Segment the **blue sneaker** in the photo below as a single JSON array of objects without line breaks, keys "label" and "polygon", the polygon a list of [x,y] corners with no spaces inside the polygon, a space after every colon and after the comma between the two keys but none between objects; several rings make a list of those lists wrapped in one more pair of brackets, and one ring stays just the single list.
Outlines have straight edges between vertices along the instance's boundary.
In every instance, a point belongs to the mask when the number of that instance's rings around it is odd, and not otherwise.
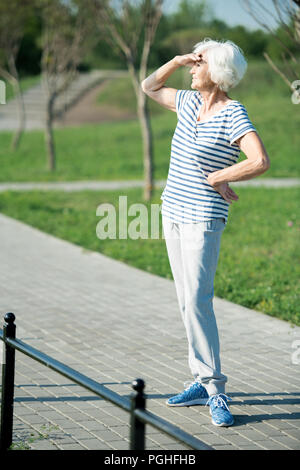
[{"label": "blue sneaker", "polygon": [[172,406],[181,406],[202,405],[206,405],[209,396],[205,388],[204,388],[198,380],[193,382],[186,382],[184,385],[186,386],[185,390],[181,393],[175,396],[170,398],[166,401],[167,405]]},{"label": "blue sneaker", "polygon": [[227,404],[227,400],[233,400],[224,394],[217,394],[210,397],[207,403],[210,407],[210,413],[212,417],[212,423],[217,426],[230,426],[234,423],[234,419],[229,409]]}]

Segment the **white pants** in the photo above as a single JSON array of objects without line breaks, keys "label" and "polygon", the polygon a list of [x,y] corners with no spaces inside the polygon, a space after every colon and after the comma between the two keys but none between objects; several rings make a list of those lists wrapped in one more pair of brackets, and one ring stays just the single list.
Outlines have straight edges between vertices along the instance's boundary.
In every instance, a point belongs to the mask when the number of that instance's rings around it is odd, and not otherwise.
[{"label": "white pants", "polygon": [[192,375],[204,385],[210,395],[221,393],[225,393],[225,384],[227,377],[221,373],[220,352],[218,331],[213,308],[214,284],[214,279],[219,256],[221,238],[225,225],[225,220],[221,218],[191,224],[177,223],[162,215],[163,229],[170,264],[175,284],[180,309],[188,341],[188,351],[189,365]]}]

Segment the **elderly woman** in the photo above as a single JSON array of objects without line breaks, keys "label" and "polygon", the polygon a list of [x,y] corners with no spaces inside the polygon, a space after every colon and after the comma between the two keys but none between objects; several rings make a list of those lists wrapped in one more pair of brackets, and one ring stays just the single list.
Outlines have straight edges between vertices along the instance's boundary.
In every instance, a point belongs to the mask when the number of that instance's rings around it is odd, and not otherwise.
[{"label": "elderly woman", "polygon": [[[150,97],[166,108],[177,113],[178,123],[172,140],[170,164],[166,186],[161,197],[163,229],[170,264],[175,284],[180,309],[188,340],[189,366],[194,380],[182,392],[166,401],[169,406],[183,406],[209,404],[212,423],[218,426],[231,426],[234,420],[228,406],[228,396],[224,394],[227,378],[221,371],[218,329],[213,308],[214,284],[222,233],[227,223],[229,205],[239,197],[229,186],[227,182],[247,180],[264,173],[269,167],[269,158],[262,142],[249,118],[244,105],[228,96],[228,90],[237,85],[246,71],[247,63],[240,48],[231,41],[215,41],[207,38],[195,45],[193,53],[175,57],[161,67],[142,82],[142,89]],[[192,77],[191,90],[180,90],[163,86],[169,76],[181,66],[189,66]],[[245,154],[247,159],[236,164],[241,149]]]}]

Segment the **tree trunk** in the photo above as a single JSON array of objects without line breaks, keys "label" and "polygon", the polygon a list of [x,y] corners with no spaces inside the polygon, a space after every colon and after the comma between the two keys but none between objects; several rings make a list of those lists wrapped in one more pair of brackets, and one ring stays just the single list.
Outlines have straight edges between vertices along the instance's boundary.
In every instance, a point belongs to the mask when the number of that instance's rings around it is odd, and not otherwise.
[{"label": "tree trunk", "polygon": [[153,176],[154,172],[153,153],[153,144],[151,124],[147,100],[145,95],[140,88],[139,94],[137,102],[138,109],[137,110],[142,132],[143,142],[143,152],[144,174],[144,199],[147,201],[151,200],[153,193]]},{"label": "tree trunk", "polygon": [[23,97],[19,81],[17,79],[13,81],[13,85],[17,102],[18,116],[19,117],[18,124],[18,128],[15,133],[11,144],[11,148],[15,151],[18,147],[20,143],[21,138],[25,128],[25,110]]},{"label": "tree trunk", "polygon": [[142,90],[137,72],[133,65],[133,61],[129,58],[127,58],[127,64],[135,92],[137,101],[137,112],[142,132],[143,148],[144,179],[144,200],[148,201],[151,200],[153,193],[153,176],[154,172],[152,134],[150,118],[147,100],[147,97]]},{"label": "tree trunk", "polygon": [[53,94],[48,97],[46,112],[45,127],[45,140],[47,152],[48,164],[48,168],[50,171],[54,171],[56,166],[55,151],[55,147],[53,131],[53,122],[54,114],[53,116],[55,96]]},{"label": "tree trunk", "polygon": [[10,80],[14,89],[15,95],[17,102],[18,116],[19,118],[18,123],[18,127],[13,137],[11,144],[11,149],[16,150],[19,145],[21,138],[25,128],[25,113],[24,102],[19,80],[19,77],[15,61],[15,57],[13,53],[10,53],[8,57],[9,74],[11,78]]},{"label": "tree trunk", "polygon": [[296,12],[294,20],[295,26],[295,38],[300,44],[300,4]]}]

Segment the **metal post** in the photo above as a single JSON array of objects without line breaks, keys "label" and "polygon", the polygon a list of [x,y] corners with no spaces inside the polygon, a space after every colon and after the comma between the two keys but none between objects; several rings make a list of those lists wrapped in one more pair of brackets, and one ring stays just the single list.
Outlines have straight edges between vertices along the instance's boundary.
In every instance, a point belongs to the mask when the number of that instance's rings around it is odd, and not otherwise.
[{"label": "metal post", "polygon": [[132,386],[135,391],[131,395],[131,406],[130,429],[130,450],[145,450],[145,424],[136,417],[134,412],[136,409],[145,410],[146,399],[143,391],[145,387],[145,382],[141,379],[137,379],[132,382]]},{"label": "metal post", "polygon": [[14,390],[15,359],[15,349],[5,343],[6,338],[15,338],[16,325],[14,323],[15,315],[10,312],[5,314],[4,318],[5,322],[3,326],[3,334],[4,344],[3,353],[2,376],[1,407],[1,426],[0,449],[1,451],[8,450],[12,443],[13,423],[13,412]]}]

